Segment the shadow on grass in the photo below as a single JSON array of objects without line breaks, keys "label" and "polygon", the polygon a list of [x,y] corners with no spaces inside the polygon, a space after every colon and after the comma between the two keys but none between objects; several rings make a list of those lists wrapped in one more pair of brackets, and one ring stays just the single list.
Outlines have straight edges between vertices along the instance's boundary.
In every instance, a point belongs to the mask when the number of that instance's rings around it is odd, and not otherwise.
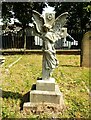
[{"label": "shadow on grass", "polygon": [[15,99],[21,99],[22,98],[22,94],[17,93],[19,92],[14,93],[16,92],[6,91],[0,89],[0,97],[8,99],[8,98]]},{"label": "shadow on grass", "polygon": [[[23,105],[25,102],[29,102],[30,100],[30,91],[23,95],[17,92],[15,93],[16,92],[6,91],[0,89],[0,97],[8,99],[8,98],[15,99],[20,99],[21,103],[20,101],[20,110],[23,110]],[[36,90],[36,84],[33,84],[31,90]]]},{"label": "shadow on grass", "polygon": [[[30,91],[28,92],[24,95],[23,95],[20,105],[20,110],[23,110],[23,105],[25,102],[29,102],[30,100]],[[36,90],[36,84],[33,84],[31,90]]]}]

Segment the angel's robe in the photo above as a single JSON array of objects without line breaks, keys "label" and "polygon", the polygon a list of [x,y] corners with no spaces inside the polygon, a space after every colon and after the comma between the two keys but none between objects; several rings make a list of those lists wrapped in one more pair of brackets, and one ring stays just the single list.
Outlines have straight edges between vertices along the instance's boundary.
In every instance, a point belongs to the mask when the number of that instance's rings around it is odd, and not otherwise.
[{"label": "angel's robe", "polygon": [[58,62],[56,58],[56,51],[54,47],[55,41],[56,41],[56,37],[54,33],[52,32],[48,32],[42,35],[43,43],[43,65],[42,70],[43,68],[42,73],[42,79],[49,79],[51,76],[53,70],[58,66]]}]

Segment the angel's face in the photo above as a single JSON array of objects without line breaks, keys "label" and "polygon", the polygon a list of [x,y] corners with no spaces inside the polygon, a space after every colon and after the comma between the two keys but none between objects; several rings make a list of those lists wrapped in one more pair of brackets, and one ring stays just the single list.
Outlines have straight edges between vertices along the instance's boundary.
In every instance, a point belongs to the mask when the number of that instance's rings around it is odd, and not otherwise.
[{"label": "angel's face", "polygon": [[51,14],[47,14],[46,18],[50,21],[53,19],[53,14],[49,13]]}]

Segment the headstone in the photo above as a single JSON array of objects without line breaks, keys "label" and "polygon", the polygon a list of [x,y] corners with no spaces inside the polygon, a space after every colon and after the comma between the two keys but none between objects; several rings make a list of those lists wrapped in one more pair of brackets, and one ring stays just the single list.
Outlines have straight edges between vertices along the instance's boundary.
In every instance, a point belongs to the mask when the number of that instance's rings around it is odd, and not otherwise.
[{"label": "headstone", "polygon": [[85,33],[83,37],[82,43],[82,47],[81,50],[82,48],[81,53],[81,66],[84,67],[91,67],[91,62],[90,64],[91,58],[91,31],[89,31]]}]

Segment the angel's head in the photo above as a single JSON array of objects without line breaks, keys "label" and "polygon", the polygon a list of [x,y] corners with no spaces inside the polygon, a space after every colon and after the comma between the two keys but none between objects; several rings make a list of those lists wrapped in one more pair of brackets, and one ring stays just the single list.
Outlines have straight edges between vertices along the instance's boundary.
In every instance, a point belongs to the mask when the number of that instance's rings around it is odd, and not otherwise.
[{"label": "angel's head", "polygon": [[48,32],[52,27],[52,26],[48,24],[44,24],[44,26],[43,27],[45,32]]}]

